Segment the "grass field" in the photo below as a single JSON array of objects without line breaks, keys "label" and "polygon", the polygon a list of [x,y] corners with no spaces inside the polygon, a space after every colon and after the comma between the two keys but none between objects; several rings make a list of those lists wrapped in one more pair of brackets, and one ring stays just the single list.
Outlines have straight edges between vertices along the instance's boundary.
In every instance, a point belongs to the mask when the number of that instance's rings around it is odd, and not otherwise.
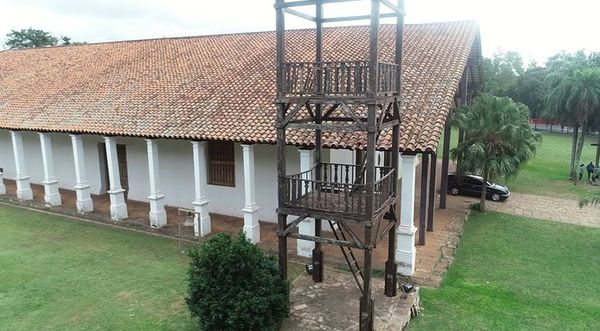
[{"label": "grass field", "polygon": [[[571,135],[554,133],[542,133],[542,142],[537,153],[533,159],[523,166],[516,177],[510,179],[506,182],[503,180],[498,180],[499,183],[503,183],[507,185],[511,191],[539,195],[543,195],[571,199],[577,199],[586,193],[600,188],[590,185],[584,181],[575,186],[568,179],[571,145]],[[597,142],[597,137],[593,136],[587,136],[585,142],[581,162],[586,164],[595,160],[595,154],[596,148],[589,144]],[[454,129],[452,133],[452,141],[451,146],[456,146],[458,138],[458,130]],[[443,141],[442,137],[438,150],[438,158],[441,158],[441,148]],[[588,177],[585,173],[584,179]]]},{"label": "grass field", "polygon": [[[512,191],[540,195],[547,195],[564,198],[577,199],[584,194],[590,191],[600,189],[589,184],[584,180],[574,187],[573,182],[568,180],[568,172],[570,159],[571,141],[571,136],[562,134],[550,133],[544,133],[542,143],[534,159],[522,167],[516,178],[510,179],[507,183]],[[584,148],[582,154],[581,163],[587,164],[591,161],[595,161],[595,154],[596,148],[589,144],[597,142],[597,137],[586,137]],[[588,174],[584,174],[585,180]]]},{"label": "grass field", "polygon": [[[76,221],[11,207],[0,206],[0,307],[0,330],[193,330],[195,326],[188,313],[184,298],[186,291],[187,256],[178,251],[176,241],[130,231]],[[304,267],[290,263],[290,275],[298,275]]]},{"label": "grass field", "polygon": [[421,300],[424,310],[411,324],[411,330],[600,330],[600,240],[600,229],[593,229],[489,212],[485,214],[474,213],[465,225],[465,230],[454,262],[445,276],[441,287],[437,289],[422,289]]}]

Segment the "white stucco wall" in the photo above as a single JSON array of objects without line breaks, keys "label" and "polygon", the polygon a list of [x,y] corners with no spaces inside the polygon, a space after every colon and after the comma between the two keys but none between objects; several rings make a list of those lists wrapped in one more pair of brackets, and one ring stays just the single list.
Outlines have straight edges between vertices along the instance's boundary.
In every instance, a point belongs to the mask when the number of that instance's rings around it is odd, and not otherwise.
[{"label": "white stucco wall", "polygon": [[[351,164],[356,164],[356,152],[352,150],[342,149],[329,149],[330,157],[332,163]],[[375,158],[375,164],[381,167],[384,163],[384,152],[376,151]]]},{"label": "white stucco wall", "polygon": [[11,139],[9,131],[0,129],[0,168],[4,168],[4,174],[5,178],[13,178],[16,176],[15,171],[15,167],[13,154],[12,150]]},{"label": "white stucco wall", "polygon": [[[181,140],[158,140],[160,175],[160,187],[165,196],[165,205],[192,209],[194,197],[194,183],[192,146],[189,141]],[[257,203],[260,208],[257,214],[260,220],[276,222],[277,190],[276,175],[277,177],[276,150],[275,145],[255,145],[255,176]],[[241,210],[244,204],[244,182],[242,149],[240,144],[235,143],[234,147],[235,157],[235,186],[231,187],[208,184],[206,195],[210,201],[209,206],[210,212],[234,216],[242,216]],[[145,140],[133,138],[118,138],[117,143],[126,145],[129,174],[129,199],[139,201],[146,201],[149,193],[147,158]],[[299,168],[299,155],[296,148],[288,147],[288,172],[296,172]]]},{"label": "white stucco wall", "polygon": [[330,154],[330,162],[334,163],[349,164],[356,164],[356,154],[354,151],[350,150],[340,149],[341,150],[329,149],[328,150]]},{"label": "white stucco wall", "polygon": [[[72,189],[75,184],[75,179],[73,155],[70,136],[66,134],[56,133],[51,134],[52,139],[53,155],[55,166],[55,175],[59,182],[59,187],[68,189]],[[42,184],[43,180],[43,169],[40,143],[38,134],[34,132],[23,131],[23,146],[25,158],[25,165],[27,173],[30,177],[31,184]],[[88,182],[91,186],[92,195],[100,193],[101,177],[97,144],[102,141],[101,137],[95,136],[83,136]],[[9,131],[0,129],[0,167],[4,168],[5,178],[13,180],[16,175],[11,140]]]},{"label": "white stucco wall", "polygon": [[37,183],[41,184],[43,180],[43,168],[42,161],[41,148],[39,140],[39,136],[36,132],[32,132],[22,131],[23,141],[23,147],[25,159],[25,164],[27,173],[30,177],[30,181],[33,183]]}]

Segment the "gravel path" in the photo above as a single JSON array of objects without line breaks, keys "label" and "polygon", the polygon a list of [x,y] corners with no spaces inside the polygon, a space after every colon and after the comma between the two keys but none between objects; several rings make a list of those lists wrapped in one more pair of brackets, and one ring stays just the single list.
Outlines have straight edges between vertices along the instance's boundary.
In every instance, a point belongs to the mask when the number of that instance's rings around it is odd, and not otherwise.
[{"label": "gravel path", "polygon": [[590,206],[579,208],[577,201],[573,200],[517,193],[513,193],[506,201],[497,203],[491,202],[487,203],[488,210],[517,215],[554,221],[559,222],[600,228],[600,207]]}]

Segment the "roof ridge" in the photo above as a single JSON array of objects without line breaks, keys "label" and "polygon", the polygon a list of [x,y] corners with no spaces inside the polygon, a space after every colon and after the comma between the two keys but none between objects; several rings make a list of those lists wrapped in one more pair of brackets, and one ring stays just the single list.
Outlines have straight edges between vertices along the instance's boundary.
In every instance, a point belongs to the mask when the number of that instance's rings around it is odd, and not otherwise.
[{"label": "roof ridge", "polygon": [[[45,49],[58,49],[76,47],[81,47],[99,45],[144,42],[149,42],[163,40],[175,40],[194,39],[229,36],[247,35],[268,34],[275,33],[275,30],[265,30],[263,31],[250,31],[210,34],[186,36],[166,37],[146,38],[108,41],[92,42],[81,44],[60,45],[28,48],[16,49],[8,49],[0,50],[0,53],[7,52],[18,52],[31,51]],[[457,23],[473,23],[478,24],[478,20],[454,20],[452,21],[426,22],[427,23],[405,23],[405,26],[418,26],[437,25]],[[358,28],[362,28],[369,27],[369,25],[348,25],[346,26],[331,26],[323,28],[326,30],[335,29]],[[285,32],[295,32],[300,31],[315,30],[315,28],[299,28],[297,29],[289,29]],[[393,26],[396,24],[382,24],[379,26]]]}]

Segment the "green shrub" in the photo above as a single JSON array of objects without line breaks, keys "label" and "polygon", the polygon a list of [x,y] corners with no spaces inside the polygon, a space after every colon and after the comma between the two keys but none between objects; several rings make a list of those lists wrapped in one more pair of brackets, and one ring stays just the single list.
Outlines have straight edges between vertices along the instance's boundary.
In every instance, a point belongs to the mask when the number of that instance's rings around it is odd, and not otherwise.
[{"label": "green shrub", "polygon": [[188,255],[192,258],[189,271],[189,286],[187,304],[193,316],[198,317],[200,329],[205,330],[277,330],[282,320],[288,316],[288,283],[281,279],[277,263],[273,257],[269,257],[261,250],[247,240],[243,234],[234,239],[225,234],[217,234],[206,241],[201,245],[190,250]]},{"label": "green shrub", "polygon": [[471,210],[480,212],[481,210],[481,206],[480,202],[475,202],[477,203],[471,203],[469,206],[469,207]]}]

